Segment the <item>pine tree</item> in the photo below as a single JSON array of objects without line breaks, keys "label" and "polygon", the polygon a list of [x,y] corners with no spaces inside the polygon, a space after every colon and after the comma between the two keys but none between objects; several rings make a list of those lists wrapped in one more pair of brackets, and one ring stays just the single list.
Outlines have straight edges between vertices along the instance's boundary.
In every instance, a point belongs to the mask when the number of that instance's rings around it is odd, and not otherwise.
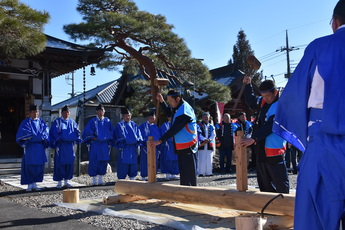
[{"label": "pine tree", "polygon": [[108,48],[110,51],[105,59],[100,62],[99,67],[111,69],[121,65],[130,66],[136,70],[131,72],[134,74],[140,72],[145,75],[150,82],[152,101],[156,103],[156,96],[158,89],[154,84],[154,79],[161,73],[182,83],[187,80],[192,82],[196,79],[196,88],[207,92],[212,99],[227,102],[230,98],[230,93],[228,88],[222,85],[212,82],[210,73],[206,67],[200,61],[193,58],[183,39],[172,32],[173,26],[166,23],[166,18],[161,15],[154,15],[144,11],[140,11],[132,0],[80,0],[77,9],[83,16],[83,23],[64,25],[64,31],[74,39],[87,40],[91,41],[93,46]]},{"label": "pine tree", "polygon": [[[242,29],[238,32],[237,38],[237,42],[233,47],[233,52],[232,59],[229,60],[228,64],[233,66],[233,71],[239,70],[243,71],[245,73],[249,73],[250,69],[250,65],[246,61],[249,55],[254,55],[254,51],[252,50],[246,35]],[[254,71],[252,76],[252,80],[255,84],[259,85],[262,79],[262,76],[256,71]]]},{"label": "pine tree", "polygon": [[24,58],[28,56],[33,56],[43,51],[46,46],[46,37],[43,32],[43,26],[49,21],[49,13],[37,11],[22,3],[17,0],[2,0],[0,3],[0,56],[1,58],[16,59]]}]

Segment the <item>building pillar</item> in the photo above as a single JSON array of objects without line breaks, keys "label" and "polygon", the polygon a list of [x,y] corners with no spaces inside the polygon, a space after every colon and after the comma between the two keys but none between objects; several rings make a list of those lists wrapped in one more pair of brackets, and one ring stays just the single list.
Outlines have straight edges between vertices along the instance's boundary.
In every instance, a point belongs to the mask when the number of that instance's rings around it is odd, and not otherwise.
[{"label": "building pillar", "polygon": [[[51,101],[51,79],[49,74],[49,70],[46,68],[43,73],[42,84],[42,100],[41,109],[42,113],[41,117],[46,123],[49,128],[51,127],[51,108],[52,110]],[[52,164],[51,149],[49,148],[46,150],[48,162],[48,170],[52,169]]]}]

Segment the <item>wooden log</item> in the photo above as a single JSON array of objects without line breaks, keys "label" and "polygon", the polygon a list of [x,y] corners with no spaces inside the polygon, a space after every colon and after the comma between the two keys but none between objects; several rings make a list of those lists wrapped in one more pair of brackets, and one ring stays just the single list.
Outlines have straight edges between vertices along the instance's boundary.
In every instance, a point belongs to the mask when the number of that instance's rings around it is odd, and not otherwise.
[{"label": "wooden log", "polygon": [[152,147],[150,143],[154,140],[152,135],[148,137],[147,146],[147,161],[148,167],[147,165],[148,171],[148,182],[151,183],[155,183],[156,181],[156,147]]},{"label": "wooden log", "polygon": [[[221,188],[207,187],[182,186],[178,185],[168,184],[151,183],[136,181],[119,180],[115,185],[114,189],[116,193],[138,196],[182,203],[193,204],[216,207],[257,212],[260,212],[267,202],[277,195],[276,193],[270,193],[254,191],[241,192],[234,190]],[[294,216],[294,195],[287,194],[284,195],[284,199],[280,198],[275,199],[265,210],[265,213],[277,215],[285,215]]]},{"label": "wooden log", "polygon": [[138,196],[128,195],[116,195],[118,196],[113,196],[103,197],[103,203],[108,205],[109,204],[126,203],[136,201],[142,200],[146,200],[147,198],[142,197]]},{"label": "wooden log", "polygon": [[247,158],[246,147],[242,147],[240,144],[241,140],[244,136],[244,132],[242,131],[237,131],[235,151],[236,157],[236,182],[237,190],[240,191],[244,191],[248,190],[248,179],[247,162]]},{"label": "wooden log", "polygon": [[63,190],[63,202],[66,203],[79,203],[79,189],[67,189]]}]

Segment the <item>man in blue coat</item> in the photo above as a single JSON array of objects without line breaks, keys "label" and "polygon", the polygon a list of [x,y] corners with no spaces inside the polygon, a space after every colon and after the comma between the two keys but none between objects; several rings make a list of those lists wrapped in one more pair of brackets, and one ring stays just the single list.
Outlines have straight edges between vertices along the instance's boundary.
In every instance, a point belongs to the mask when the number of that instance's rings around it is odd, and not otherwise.
[{"label": "man in blue coat", "polygon": [[345,123],[343,118],[345,109],[345,64],[345,0],[340,0],[336,5],[333,12],[331,24],[334,34],[316,39],[307,46],[304,55],[286,86],[278,104],[273,131],[281,136],[304,153],[298,165],[298,182],[296,191],[295,210],[295,220],[294,229],[333,230],[338,230],[340,226],[345,230]]},{"label": "man in blue coat", "polygon": [[104,185],[103,178],[106,173],[108,163],[110,159],[110,154],[111,148],[114,144],[114,128],[110,120],[106,117],[104,117],[105,111],[103,104],[99,104],[96,108],[96,112],[97,116],[89,121],[83,132],[83,141],[88,145],[89,149],[89,160],[88,173],[93,179],[93,185]]},{"label": "man in blue coat", "polygon": [[119,150],[117,166],[117,175],[118,179],[124,179],[129,176],[130,180],[134,180],[137,175],[138,171],[138,148],[142,143],[142,138],[141,133],[137,124],[133,121],[131,121],[131,113],[126,107],[121,110],[123,120],[117,123],[116,128],[115,127],[116,145],[115,145]]},{"label": "man in blue coat", "polygon": [[80,132],[78,128],[78,124],[70,118],[70,111],[67,105],[62,108],[62,117],[56,119],[53,123],[50,130],[49,134],[50,146],[55,149],[54,160],[54,169],[53,180],[58,181],[57,188],[62,188],[62,180],[64,180],[64,187],[73,187],[67,181],[73,178],[74,170],[74,163],[75,157],[74,148],[76,144],[81,142],[80,136]]},{"label": "man in blue coat", "polygon": [[[140,125],[139,128],[143,139],[143,143],[140,147],[140,171],[142,179],[143,180],[147,180],[148,172],[147,151],[147,145],[148,137],[151,136],[155,139],[153,140],[159,140],[160,136],[161,136],[159,130],[158,126],[155,123],[156,119],[154,111],[150,111],[147,117],[147,121]],[[158,167],[158,161],[159,151],[158,147],[156,147],[156,164]]]},{"label": "man in blue coat", "polygon": [[33,104],[29,105],[30,116],[23,121],[22,122],[19,127],[16,136],[16,141],[20,146],[24,148],[24,154],[22,159],[21,172],[21,184],[23,185],[27,184],[28,186],[27,191],[35,191],[40,190],[37,186],[36,182],[42,182],[44,174],[44,166],[47,161],[46,153],[46,149],[49,145],[49,130],[46,124],[42,119],[38,117],[39,113],[37,105]]},{"label": "man in blue coat", "polygon": [[284,160],[284,155],[286,148],[286,142],[284,139],[272,132],[272,126],[276,111],[277,103],[279,96],[278,91],[274,82],[270,80],[265,80],[260,84],[259,88],[261,96],[255,96],[251,83],[251,79],[249,76],[245,76],[243,81],[246,85],[244,91],[245,100],[248,106],[253,109],[257,109],[259,114],[257,120],[256,128],[251,137],[242,139],[240,144],[247,147],[255,143],[255,151],[257,154],[257,161],[256,165],[257,169],[257,178],[260,191],[266,192],[289,193],[289,183],[287,171]]},{"label": "man in blue coat", "polygon": [[188,103],[183,100],[181,95],[179,91],[174,90],[170,90],[168,93],[167,98],[169,105],[169,107],[165,102],[162,95],[159,92],[156,97],[165,111],[173,111],[173,116],[172,125],[168,131],[158,140],[152,142],[152,146],[156,146],[168,140],[169,138],[174,137],[173,141],[174,141],[175,152],[178,156],[178,162],[180,173],[180,185],[192,186],[196,186],[197,182],[196,177],[196,172],[197,160],[196,153],[198,148],[198,144],[197,127],[195,114],[193,109]]}]

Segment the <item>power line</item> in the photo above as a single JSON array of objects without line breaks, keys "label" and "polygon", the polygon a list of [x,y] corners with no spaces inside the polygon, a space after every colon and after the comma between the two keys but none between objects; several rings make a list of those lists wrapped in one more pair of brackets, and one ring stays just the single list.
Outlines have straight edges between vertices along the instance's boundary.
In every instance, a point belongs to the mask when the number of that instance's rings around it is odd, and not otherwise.
[{"label": "power line", "polygon": [[[283,54],[279,54],[275,53],[277,54],[269,59],[260,61],[263,62],[261,63],[269,61],[273,59],[275,59],[279,57],[285,55]],[[261,60],[261,59],[260,58],[260,60]]]},{"label": "power line", "polygon": [[287,68],[287,75],[286,73],[285,77],[288,78],[291,76],[291,72],[290,61],[289,53],[292,51],[298,50],[300,48],[294,47],[289,47],[288,38],[288,33],[286,29],[286,46],[276,50],[277,52],[279,51],[281,52],[286,51]]}]

